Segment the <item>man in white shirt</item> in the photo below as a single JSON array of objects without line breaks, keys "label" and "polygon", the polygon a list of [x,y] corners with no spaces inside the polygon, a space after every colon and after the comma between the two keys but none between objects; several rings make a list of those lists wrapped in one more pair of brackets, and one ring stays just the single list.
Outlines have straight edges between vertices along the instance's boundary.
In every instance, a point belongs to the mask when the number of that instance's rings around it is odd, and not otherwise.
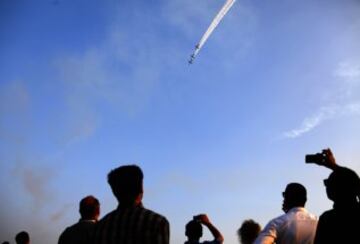
[{"label": "man in white shirt", "polygon": [[312,214],[307,211],[304,207],[307,199],[306,194],[306,190],[304,186],[298,183],[289,183],[282,195],[284,197],[282,210],[286,213],[270,221],[261,232],[254,243],[257,244],[270,244],[274,243],[279,244],[312,244],[314,240],[317,224],[317,218]]}]

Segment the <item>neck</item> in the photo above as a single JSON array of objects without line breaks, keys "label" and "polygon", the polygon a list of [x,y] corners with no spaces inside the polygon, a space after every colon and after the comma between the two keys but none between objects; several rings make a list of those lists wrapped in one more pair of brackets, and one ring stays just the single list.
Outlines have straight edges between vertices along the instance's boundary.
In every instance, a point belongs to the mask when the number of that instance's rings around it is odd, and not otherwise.
[{"label": "neck", "polygon": [[188,238],[188,242],[199,242],[200,238]]},{"label": "neck", "polygon": [[126,202],[128,201],[123,201],[119,203],[119,208],[126,208],[140,206],[142,205],[141,200],[140,202],[136,201]]},{"label": "neck", "polygon": [[87,221],[96,222],[96,219],[94,218],[81,218],[80,221]]},{"label": "neck", "polygon": [[359,204],[356,199],[341,199],[339,200],[334,202],[334,209],[352,209],[354,207],[358,207],[359,205]]}]

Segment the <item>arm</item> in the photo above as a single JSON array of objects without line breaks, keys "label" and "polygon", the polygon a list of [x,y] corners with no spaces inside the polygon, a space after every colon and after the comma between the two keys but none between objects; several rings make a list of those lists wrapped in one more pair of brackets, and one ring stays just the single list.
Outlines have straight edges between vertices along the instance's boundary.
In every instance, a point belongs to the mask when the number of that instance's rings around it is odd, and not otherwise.
[{"label": "arm", "polygon": [[335,157],[329,147],[328,149],[326,149],[322,150],[323,156],[324,154],[324,159],[321,165],[326,167],[332,170],[334,170],[339,167],[336,163]]},{"label": "arm", "polygon": [[224,239],[224,238],[220,232],[210,221],[207,215],[205,214],[200,214],[202,215],[198,215],[197,217],[203,225],[205,225],[209,230],[217,242],[218,241],[219,243],[223,243]]},{"label": "arm", "polygon": [[260,232],[258,236],[254,242],[254,244],[271,244],[275,243],[278,233],[278,232],[277,228],[278,224],[276,224],[276,220],[272,220],[266,225],[264,229]]},{"label": "arm", "polygon": [[163,218],[159,224],[159,226],[157,234],[157,239],[156,243],[159,244],[169,244],[170,234],[169,221],[168,223],[167,219]]}]

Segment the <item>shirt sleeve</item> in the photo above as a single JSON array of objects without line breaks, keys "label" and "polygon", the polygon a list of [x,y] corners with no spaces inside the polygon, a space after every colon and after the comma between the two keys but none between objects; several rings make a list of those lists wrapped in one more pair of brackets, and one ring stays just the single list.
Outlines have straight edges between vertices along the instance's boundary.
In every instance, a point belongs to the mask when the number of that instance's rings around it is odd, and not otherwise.
[{"label": "shirt sleeve", "polygon": [[269,222],[265,227],[259,234],[257,238],[254,243],[255,244],[271,244],[275,243],[278,233],[276,221],[274,220],[273,220]]}]

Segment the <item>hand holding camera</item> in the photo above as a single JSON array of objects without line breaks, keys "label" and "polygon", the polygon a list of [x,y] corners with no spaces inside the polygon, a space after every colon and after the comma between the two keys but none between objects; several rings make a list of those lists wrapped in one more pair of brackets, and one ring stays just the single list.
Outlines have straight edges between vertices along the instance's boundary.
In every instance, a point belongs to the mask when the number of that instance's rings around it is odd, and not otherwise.
[{"label": "hand holding camera", "polygon": [[324,149],[321,153],[313,154],[309,154],[305,156],[305,162],[308,163],[314,163],[321,166],[324,166],[330,169],[334,170],[337,166],[335,158],[333,155],[333,154],[329,148],[328,149]]},{"label": "hand holding camera", "polygon": [[200,214],[193,217],[194,220],[199,222],[205,225],[209,224],[210,222],[210,221],[207,215],[205,214]]},{"label": "hand holding camera", "polygon": [[216,241],[218,242],[215,242],[220,244],[223,243],[224,239],[224,238],[220,232],[210,221],[210,220],[206,214],[201,214],[193,216],[193,220],[198,222],[206,226],[212,234]]}]

